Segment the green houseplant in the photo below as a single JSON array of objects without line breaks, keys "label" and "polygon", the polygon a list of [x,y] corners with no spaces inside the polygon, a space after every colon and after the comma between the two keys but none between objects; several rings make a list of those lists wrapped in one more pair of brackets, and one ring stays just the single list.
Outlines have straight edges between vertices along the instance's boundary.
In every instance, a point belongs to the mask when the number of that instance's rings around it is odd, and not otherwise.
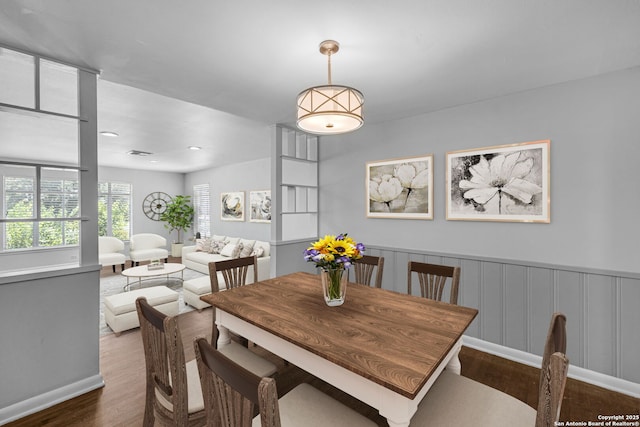
[{"label": "green houseplant", "polygon": [[183,244],[181,232],[185,232],[191,228],[193,224],[194,214],[194,208],[191,203],[190,198],[192,196],[176,195],[171,202],[167,204],[166,210],[161,215],[160,220],[165,222],[165,227],[171,231],[177,230],[177,240],[172,245],[172,256],[176,257],[181,256],[181,252]]}]

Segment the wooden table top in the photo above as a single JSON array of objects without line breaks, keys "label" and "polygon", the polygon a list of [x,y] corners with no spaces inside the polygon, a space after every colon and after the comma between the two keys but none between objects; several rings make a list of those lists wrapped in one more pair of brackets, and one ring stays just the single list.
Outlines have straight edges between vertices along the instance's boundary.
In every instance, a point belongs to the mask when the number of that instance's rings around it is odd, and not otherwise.
[{"label": "wooden table top", "polygon": [[319,275],[300,272],[278,277],[246,286],[202,296],[202,300],[216,307],[404,396],[413,399],[476,316],[478,310],[352,283],[348,284],[345,303],[338,307],[328,307],[324,302]]}]

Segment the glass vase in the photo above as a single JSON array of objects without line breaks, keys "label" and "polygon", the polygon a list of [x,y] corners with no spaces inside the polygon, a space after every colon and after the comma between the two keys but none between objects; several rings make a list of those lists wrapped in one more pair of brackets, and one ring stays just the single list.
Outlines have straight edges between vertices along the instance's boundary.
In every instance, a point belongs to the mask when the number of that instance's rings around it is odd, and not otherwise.
[{"label": "glass vase", "polygon": [[332,307],[341,305],[344,303],[347,285],[347,275],[344,269],[330,269],[321,271],[321,279],[324,298],[327,305]]}]

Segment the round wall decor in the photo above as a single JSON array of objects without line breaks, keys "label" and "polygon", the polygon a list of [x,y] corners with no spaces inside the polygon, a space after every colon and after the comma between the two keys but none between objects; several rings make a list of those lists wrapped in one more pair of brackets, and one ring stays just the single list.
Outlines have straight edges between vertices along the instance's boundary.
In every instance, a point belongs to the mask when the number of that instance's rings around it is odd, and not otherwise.
[{"label": "round wall decor", "polygon": [[172,197],[167,194],[163,192],[153,192],[146,196],[143,202],[142,208],[146,216],[152,220],[159,221],[162,214],[167,208],[167,204],[172,201]]}]

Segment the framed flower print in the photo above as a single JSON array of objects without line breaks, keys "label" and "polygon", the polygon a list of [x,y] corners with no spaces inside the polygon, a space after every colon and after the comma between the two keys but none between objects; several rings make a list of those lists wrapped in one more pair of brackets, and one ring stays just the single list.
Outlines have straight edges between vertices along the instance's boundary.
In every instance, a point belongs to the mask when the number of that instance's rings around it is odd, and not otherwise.
[{"label": "framed flower print", "polygon": [[447,220],[464,220],[550,223],[550,140],[535,141],[467,150],[448,152],[446,156],[447,191],[446,214]]},{"label": "framed flower print", "polygon": [[366,171],[367,217],[374,218],[421,219],[433,220],[433,154],[424,156],[393,159],[370,162],[366,164]]}]

